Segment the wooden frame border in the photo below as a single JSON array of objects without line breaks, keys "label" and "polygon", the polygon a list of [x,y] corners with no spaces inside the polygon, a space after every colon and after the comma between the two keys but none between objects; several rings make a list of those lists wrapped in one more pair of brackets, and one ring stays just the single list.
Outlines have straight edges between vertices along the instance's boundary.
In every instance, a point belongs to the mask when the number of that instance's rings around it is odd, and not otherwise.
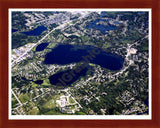
[{"label": "wooden frame border", "polygon": [[[159,111],[160,105],[160,70],[159,66],[160,62],[159,52],[160,44],[159,46],[160,40],[159,42],[160,31],[159,33],[160,27],[160,0],[136,0],[132,1],[128,0],[107,0],[109,1],[101,0],[67,0],[58,0],[60,1],[52,0],[53,1],[46,0],[42,1],[34,0],[30,1],[26,0],[16,0],[12,1],[8,0],[1,0],[0,3],[0,87],[0,128],[26,128],[30,127],[37,128],[49,127],[47,128],[55,127],[59,127],[63,128],[70,127],[78,127],[82,128],[87,127],[117,127],[121,128],[128,127],[136,127],[151,128],[149,127],[160,128],[160,109]],[[8,105],[8,41],[9,43],[8,34],[8,8],[151,8],[152,10],[152,120],[8,120],[8,111],[9,110]]]}]

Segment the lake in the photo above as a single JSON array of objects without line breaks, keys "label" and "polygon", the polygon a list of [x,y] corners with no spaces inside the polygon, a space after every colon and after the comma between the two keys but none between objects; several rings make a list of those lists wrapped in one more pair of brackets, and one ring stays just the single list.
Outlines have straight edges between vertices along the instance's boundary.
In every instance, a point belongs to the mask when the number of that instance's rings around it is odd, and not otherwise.
[{"label": "lake", "polygon": [[101,18],[102,18],[106,17],[106,13],[108,12],[102,11],[100,17]]},{"label": "lake", "polygon": [[[55,47],[51,52],[47,53],[45,57],[44,64],[53,64],[64,65],[72,63],[77,63],[81,61],[88,61],[91,63],[95,64],[100,65],[100,66],[110,70],[120,70],[123,66],[124,59],[120,56],[119,55],[106,52],[103,50],[97,47],[94,47],[90,45],[81,46],[77,45],[59,45]],[[95,55],[93,52],[94,51],[99,51],[100,53]]]},{"label": "lake", "polygon": [[42,51],[47,47],[49,43],[43,43],[39,44],[36,48],[36,51]]},{"label": "lake", "polygon": [[145,12],[138,12],[138,14],[145,14]]},{"label": "lake", "polygon": [[43,82],[43,80],[42,80],[33,81],[37,84],[42,84]]},{"label": "lake", "polygon": [[[105,31],[115,30],[117,27],[114,25],[109,24],[109,19],[104,20],[106,19],[98,19],[94,21],[87,26],[86,25],[86,29],[92,28],[98,30],[100,30],[103,34],[108,33]],[[96,23],[100,21],[108,22],[107,23],[107,25],[98,24]]]},{"label": "lake", "polygon": [[16,29],[12,29],[12,33],[17,32],[15,31],[19,31]]},{"label": "lake", "polygon": [[[82,76],[85,76],[87,71],[88,71],[88,62],[91,63],[99,65],[110,70],[120,70],[123,66],[124,59],[120,56],[119,55],[106,52],[100,48],[89,45],[82,46],[78,45],[67,45],[59,44],[61,45],[56,46],[51,52],[47,53],[45,57],[44,64],[53,64],[64,65],[68,64],[73,63],[83,62],[83,65],[85,65],[85,61],[87,65],[82,68],[84,69],[77,73],[76,73],[75,69],[71,69],[66,71],[62,71],[50,76],[49,78],[50,82],[52,85],[61,86],[67,86],[71,84],[77,80]],[[72,79],[69,81],[64,81],[63,78],[63,74],[66,74],[67,79]]]},{"label": "lake", "polygon": [[86,75],[87,69],[88,71],[87,67],[86,67],[82,69],[81,67],[81,69],[77,67],[78,68],[72,69],[70,69],[66,71],[62,71],[50,76],[49,79],[49,80],[52,85],[61,86],[70,86],[70,85],[81,77]]},{"label": "lake", "polygon": [[22,33],[29,36],[37,36],[41,35],[42,32],[48,29],[46,27],[42,25],[43,26],[38,26],[38,27],[30,31],[22,32],[20,33]]},{"label": "lake", "polygon": [[121,23],[117,21],[113,21],[113,23],[117,25],[121,24]]}]

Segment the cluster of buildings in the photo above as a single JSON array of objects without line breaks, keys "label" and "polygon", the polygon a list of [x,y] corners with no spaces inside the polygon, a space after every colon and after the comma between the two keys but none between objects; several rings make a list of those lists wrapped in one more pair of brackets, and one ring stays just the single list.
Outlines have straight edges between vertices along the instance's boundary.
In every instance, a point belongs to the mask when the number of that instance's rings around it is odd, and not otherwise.
[{"label": "cluster of buildings", "polygon": [[125,110],[124,111],[123,109],[122,114],[125,115],[133,114],[136,113],[134,114],[141,113],[143,114],[147,109],[146,105],[141,102],[142,101],[137,100],[135,101],[133,106],[130,107],[132,108]]},{"label": "cluster of buildings", "polygon": [[[57,106],[62,113],[73,114],[77,111],[79,111],[81,107],[79,103],[71,96],[71,94],[66,95],[68,96],[63,95],[59,97],[61,98],[58,100],[56,100],[56,102]],[[70,102],[70,99],[75,102],[72,103]]]},{"label": "cluster of buildings", "polygon": [[12,67],[16,64],[20,62],[26,58],[29,58],[31,56],[25,51],[30,51],[31,48],[34,47],[35,44],[27,44],[23,46],[16,49],[13,49],[12,52],[11,59]]}]

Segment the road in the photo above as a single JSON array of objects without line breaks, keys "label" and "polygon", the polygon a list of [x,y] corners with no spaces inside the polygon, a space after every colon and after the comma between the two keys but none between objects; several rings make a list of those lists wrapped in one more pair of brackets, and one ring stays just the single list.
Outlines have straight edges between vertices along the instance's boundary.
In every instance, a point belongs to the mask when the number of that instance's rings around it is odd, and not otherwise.
[{"label": "road", "polygon": [[[11,63],[12,68],[14,66],[14,62],[15,64],[21,60],[23,60],[23,58],[26,54],[27,55],[28,52],[32,50],[31,49],[35,47],[35,46],[41,42],[50,34],[55,30],[57,29],[61,29],[65,27],[67,24],[68,26],[71,25],[72,20],[68,21],[66,21],[62,24],[58,26],[49,32],[42,38],[29,49],[16,59]],[[84,14],[82,15],[78,18],[80,20],[87,16],[87,14]],[[72,23],[72,25],[73,25],[73,24]]]},{"label": "road", "polygon": [[25,56],[30,50],[31,52],[31,49],[41,42],[50,34],[55,30],[57,29],[61,29],[65,27],[66,24],[70,24],[71,22],[72,21],[68,22],[65,22],[59,26],[55,28],[49,32],[42,38],[29,49],[20,56],[15,60],[13,61],[11,65],[13,66],[14,63],[16,63],[24,57],[22,56]]},{"label": "road", "polygon": [[[23,54],[16,59],[11,63],[11,64],[13,68],[14,62],[16,64],[18,62],[22,60],[25,55],[27,55],[27,53],[31,51],[34,47],[40,43],[49,35],[55,30],[57,29],[61,29],[65,27],[66,25],[71,26],[69,25],[74,25],[70,23],[73,21],[67,21],[62,24],[53,29],[49,32],[36,43],[34,43],[34,45],[23,53]],[[27,102],[28,104],[28,101],[22,104],[21,102],[16,95],[12,89],[11,92],[15,97],[17,101],[18,101],[20,105],[17,107],[13,109],[17,109],[18,113],[21,114],[18,109],[20,107],[26,104]],[[29,101],[33,101],[32,100],[37,98],[42,95],[44,95],[44,93],[42,94],[37,96],[29,100]],[[85,17],[85,15],[81,15],[83,16],[79,17],[79,21],[80,20]],[[72,97],[79,106],[81,107],[81,105]],[[46,92],[45,94],[47,94]]]},{"label": "road", "polygon": [[13,95],[14,95],[18,102],[19,102],[20,106],[22,106],[22,104],[12,89],[11,91]]},{"label": "road", "polygon": [[137,46],[138,44],[138,43],[142,40],[146,38],[148,38],[148,35],[146,35],[146,36],[141,39],[141,40],[137,41],[132,44],[129,44],[127,49],[126,47],[127,51],[127,54],[125,60],[129,61],[129,62],[128,66],[125,67],[117,73],[112,75],[112,77],[118,76],[117,77],[129,68],[131,64],[132,65],[134,62],[134,61],[129,59],[130,54],[131,56],[130,50],[132,46],[136,44]]}]

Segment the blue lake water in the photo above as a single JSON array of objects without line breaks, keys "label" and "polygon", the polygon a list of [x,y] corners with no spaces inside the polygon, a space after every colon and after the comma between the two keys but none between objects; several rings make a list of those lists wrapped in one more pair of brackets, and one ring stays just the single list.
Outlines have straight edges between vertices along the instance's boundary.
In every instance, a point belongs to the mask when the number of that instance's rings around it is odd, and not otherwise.
[{"label": "blue lake water", "polygon": [[145,14],[145,12],[138,12],[138,14]]},{"label": "blue lake water", "polygon": [[113,21],[113,23],[118,25],[121,24],[117,21]]},{"label": "blue lake water", "polygon": [[[120,70],[123,66],[124,59],[118,55],[110,53],[104,52],[106,51],[99,49],[101,48],[91,46],[89,45],[82,46],[74,45],[59,45],[53,49],[52,50],[51,52],[47,53],[45,57],[44,64],[57,64],[62,65],[79,62],[81,61],[85,61],[85,62],[89,61],[91,63],[96,64],[108,69],[113,70]],[[99,54],[94,54],[97,53],[98,53],[99,50]]]},{"label": "blue lake water", "polygon": [[147,27],[149,24],[147,21],[146,23]]},{"label": "blue lake water", "polygon": [[17,32],[15,31],[19,31],[16,29],[12,29],[12,33]]},{"label": "blue lake water", "polygon": [[[79,62],[83,62],[83,65],[85,65],[78,73],[74,73],[77,71],[74,69],[72,69],[65,71],[60,72],[53,75],[49,77],[49,80],[52,85],[61,86],[67,86],[71,84],[77,80],[82,76],[85,76],[87,71],[88,71],[88,63],[92,63],[97,64],[105,68],[112,70],[120,70],[123,66],[124,59],[121,57],[115,54],[108,53],[101,49],[97,47],[95,47],[88,45],[83,46],[75,45],[63,45],[61,44],[56,47],[50,52],[46,54],[44,62],[46,64],[57,64],[62,65]],[[71,80],[67,81],[63,80],[63,74],[68,74],[65,76],[67,80],[69,79]],[[77,67],[76,69],[78,69]]]},{"label": "blue lake water", "polygon": [[38,26],[38,27],[30,31],[22,32],[20,33],[22,33],[29,36],[38,36],[44,31],[48,29],[46,27],[42,25],[43,26]]},{"label": "blue lake water", "polygon": [[85,68],[80,68],[78,67],[74,69],[68,69],[70,70],[60,72],[50,76],[49,79],[49,80],[52,85],[61,86],[69,86],[74,82],[80,78],[82,75],[82,77],[86,75],[87,70],[86,66]]},{"label": "blue lake water", "polygon": [[43,82],[43,80],[42,80],[33,81],[37,84],[42,84]]},{"label": "blue lake water", "polygon": [[[98,30],[100,30],[103,34],[108,33],[105,31],[115,30],[117,27],[114,25],[109,24],[108,20],[109,22],[109,19],[106,20],[102,19],[98,19],[94,21],[87,26],[86,25],[86,29],[92,28]],[[106,25],[96,24],[96,23],[100,21],[104,21],[108,23],[108,25],[104,26]]]},{"label": "blue lake water", "polygon": [[149,105],[149,99],[148,96],[144,102],[148,107]]},{"label": "blue lake water", "polygon": [[48,45],[48,43],[43,43],[39,44],[36,48],[36,51],[43,51]]},{"label": "blue lake water", "polygon": [[102,11],[100,17],[101,18],[106,17],[106,12],[104,11]]}]

